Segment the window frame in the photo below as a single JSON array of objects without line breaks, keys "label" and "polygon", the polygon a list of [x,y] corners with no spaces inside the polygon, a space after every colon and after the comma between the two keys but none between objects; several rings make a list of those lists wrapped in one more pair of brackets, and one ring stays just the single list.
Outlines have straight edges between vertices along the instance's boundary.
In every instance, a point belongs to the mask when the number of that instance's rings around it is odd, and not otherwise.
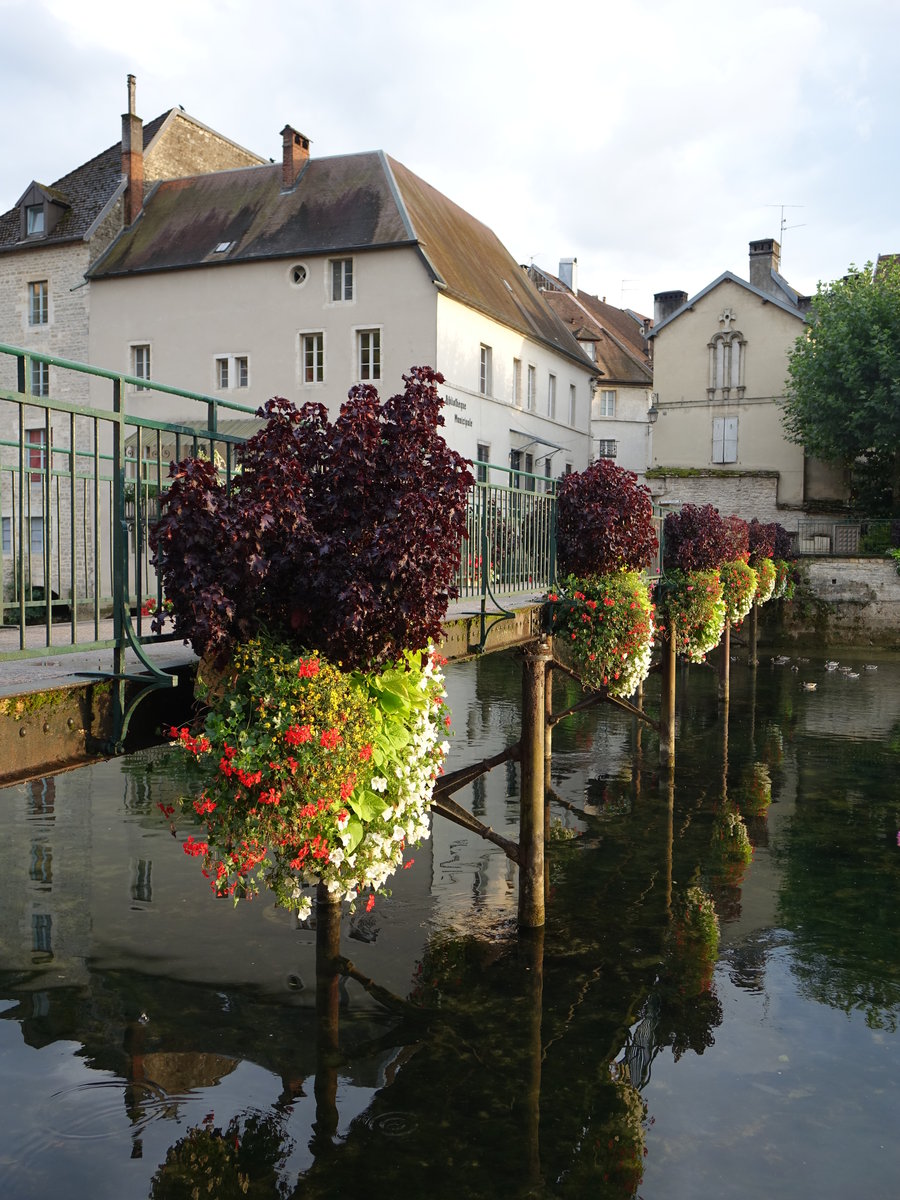
[{"label": "window frame", "polygon": [[556,420],[557,390],[557,376],[552,372],[548,372],[548,417],[553,420]]},{"label": "window frame", "polygon": [[37,327],[49,324],[49,283],[48,279],[28,281],[29,297],[28,323],[32,327]]},{"label": "window frame", "polygon": [[[378,326],[356,328],[355,333],[357,381],[365,383],[378,382],[383,378],[383,366],[382,327]],[[368,357],[374,360],[364,368],[364,361]]]},{"label": "window frame", "polygon": [[331,304],[342,304],[351,303],[356,299],[355,283],[354,260],[352,256],[333,258],[328,259],[328,293]]},{"label": "window frame", "polygon": [[[302,386],[313,386],[325,383],[325,335],[324,330],[305,330],[300,332],[300,377]],[[309,368],[308,361],[310,348],[313,354],[312,371],[312,378],[308,377]]]},{"label": "window frame", "polygon": [[217,391],[243,390],[249,388],[249,354],[215,354],[214,359],[215,386]]},{"label": "window frame", "polygon": [[569,388],[569,425],[574,428],[577,423],[577,387],[575,383],[570,383]]},{"label": "window frame", "polygon": [[617,458],[618,448],[617,439],[611,438],[602,438],[597,440],[597,455],[598,459],[604,459],[613,460]]},{"label": "window frame", "polygon": [[47,223],[45,205],[41,203],[25,205],[25,237],[40,237],[46,234]]},{"label": "window frame", "polygon": [[48,434],[47,425],[42,425],[25,429],[24,434],[30,484],[41,484],[46,476],[50,462],[49,452],[52,452],[52,428]]},{"label": "window frame", "polygon": [[478,442],[476,448],[476,482],[483,484],[488,483],[488,477],[491,447],[489,443]]},{"label": "window frame", "polygon": [[513,357],[513,364],[512,387],[512,402],[515,407],[522,408],[522,362],[521,358]]},{"label": "window frame", "polygon": [[[717,465],[721,465],[738,462],[738,446],[739,428],[737,416],[719,416],[713,418],[712,435],[711,462]],[[729,458],[729,452],[734,456]]]},{"label": "window frame", "polygon": [[[149,384],[152,359],[151,346],[150,342],[134,342],[129,344],[130,368],[132,378],[146,380]],[[147,391],[152,390],[145,384],[132,384],[132,391]]]},{"label": "window frame", "polygon": [[526,411],[535,411],[536,403],[536,381],[537,369],[534,364],[528,364],[527,368],[526,385]]},{"label": "window frame", "polygon": [[480,347],[479,376],[479,393],[485,396],[492,396],[492,346],[481,342]]},{"label": "window frame", "polygon": [[599,417],[603,419],[615,419],[617,406],[617,389],[601,389],[599,399]]}]

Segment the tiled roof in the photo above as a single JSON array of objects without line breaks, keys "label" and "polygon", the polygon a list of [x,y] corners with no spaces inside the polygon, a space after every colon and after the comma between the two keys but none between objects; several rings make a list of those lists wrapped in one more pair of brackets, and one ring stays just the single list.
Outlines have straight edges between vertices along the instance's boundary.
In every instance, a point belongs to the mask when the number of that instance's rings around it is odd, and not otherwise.
[{"label": "tiled roof", "polygon": [[[141,218],[116,241],[90,272],[92,278],[229,263],[417,245],[440,291],[588,365],[575,340],[544,301],[493,232],[395,160],[378,151],[309,160],[292,189],[283,189],[281,164],[228,171],[158,184],[147,198]],[[227,252],[215,253],[216,245],[231,243]]]},{"label": "tiled roof", "polygon": [[[37,242],[22,243],[20,239],[20,214],[17,206],[0,216],[0,251],[15,249],[27,244],[29,247],[53,245],[83,238],[120,185],[122,173],[121,141],[43,189],[64,199],[69,207],[57,222],[49,236]],[[173,110],[170,110],[143,126],[143,140],[145,149]]]},{"label": "tiled roof", "polygon": [[[639,351],[619,337],[600,320],[586,303],[586,299],[596,299],[579,292],[577,298],[572,292],[551,290],[544,293],[544,298],[574,335],[584,340],[593,340],[595,349],[595,366],[602,382],[612,382],[649,386],[652,381],[652,374],[643,347]],[[597,304],[622,318],[622,312],[598,301]],[[626,322],[633,320],[625,315]]]}]

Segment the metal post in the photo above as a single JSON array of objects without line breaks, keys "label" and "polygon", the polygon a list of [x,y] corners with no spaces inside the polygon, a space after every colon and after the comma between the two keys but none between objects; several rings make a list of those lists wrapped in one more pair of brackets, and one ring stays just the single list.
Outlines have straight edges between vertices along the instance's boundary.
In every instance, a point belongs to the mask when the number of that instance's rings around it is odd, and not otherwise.
[{"label": "metal post", "polygon": [[726,618],[721,643],[721,656],[719,666],[718,689],[718,696],[727,708],[730,697],[730,639],[731,625],[730,620]]},{"label": "metal post", "polygon": [[526,648],[523,658],[523,693],[521,747],[520,842],[518,920],[520,927],[537,928],[545,925],[544,840],[544,738],[546,671],[551,656],[548,642],[543,640]]},{"label": "metal post", "polygon": [[757,649],[758,619],[758,604],[754,601],[750,613],[748,663],[752,667],[758,666]]},{"label": "metal post", "polygon": [[339,974],[337,965],[340,954],[340,927],[342,908],[341,901],[331,896],[324,884],[318,884],[316,900],[316,1070],[314,1089],[316,1109],[311,1148],[317,1156],[331,1148],[339,1123],[337,1100],[339,1033]]},{"label": "metal post", "polygon": [[675,749],[676,652],[675,631],[670,623],[667,640],[663,648],[661,685],[660,740],[660,763],[671,765],[674,761]]},{"label": "metal post", "polygon": [[113,440],[112,496],[113,508],[112,535],[113,597],[113,633],[115,644],[113,651],[113,718],[112,747],[115,753],[120,751],[126,704],[125,655],[126,643],[125,612],[128,601],[127,588],[127,560],[128,538],[125,508],[125,440],[122,416],[124,412],[122,378],[113,380]]}]

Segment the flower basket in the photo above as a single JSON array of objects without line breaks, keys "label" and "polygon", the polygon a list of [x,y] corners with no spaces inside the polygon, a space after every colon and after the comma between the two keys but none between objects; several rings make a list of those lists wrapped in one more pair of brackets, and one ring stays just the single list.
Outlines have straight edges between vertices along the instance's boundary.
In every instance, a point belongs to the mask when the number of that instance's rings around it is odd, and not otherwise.
[{"label": "flower basket", "polygon": [[632,696],[649,672],[653,641],[653,610],[649,584],[637,571],[619,570],[609,574],[580,578],[570,576],[563,580],[558,592],[549,595],[553,607],[551,619],[554,636],[554,652],[562,663],[574,672],[587,686],[598,689],[605,688],[612,696]]},{"label": "flower basket", "polygon": [[758,579],[756,600],[760,605],[769,601],[773,596],[776,583],[776,569],[775,564],[771,558],[761,557],[754,560],[753,565],[757,573]]},{"label": "flower basket", "polygon": [[718,570],[701,570],[688,573],[676,568],[667,572],[665,578],[666,587],[659,603],[670,628],[670,636],[674,637],[676,652],[694,663],[703,662],[707,654],[718,645],[724,629],[726,610],[721,579]]},{"label": "flower basket", "polygon": [[355,902],[363,890],[379,890],[402,862],[407,849],[429,835],[428,813],[435,780],[449,746],[441,737],[449,719],[444,709],[443,660],[431,651],[406,655],[403,661],[376,672],[345,672],[316,653],[300,655],[289,645],[261,636],[236,648],[229,665],[227,683],[218,678],[202,733],[173,729],[173,738],[205,769],[206,785],[199,797],[181,802],[203,824],[203,837],[188,836],[183,846],[186,853],[202,859],[203,871],[217,895],[250,899],[263,885],[271,889],[278,905],[307,916],[312,904],[304,889],[321,881],[333,896]]},{"label": "flower basket", "polygon": [[753,568],[742,559],[723,562],[718,569],[722,585],[727,618],[734,627],[738,627],[750,611],[757,588],[757,576]]},{"label": "flower basket", "polygon": [[791,563],[783,559],[774,559],[775,580],[771,599],[783,599],[790,600],[794,597],[795,585],[793,567]]}]

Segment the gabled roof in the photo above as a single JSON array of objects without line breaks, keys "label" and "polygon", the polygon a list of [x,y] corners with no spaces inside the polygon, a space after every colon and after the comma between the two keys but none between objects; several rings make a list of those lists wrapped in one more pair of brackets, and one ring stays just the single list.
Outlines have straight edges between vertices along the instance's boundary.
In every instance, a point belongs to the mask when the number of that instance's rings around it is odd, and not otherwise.
[{"label": "gabled roof", "polygon": [[[0,252],[34,245],[39,246],[53,245],[83,238],[120,187],[122,179],[121,141],[57,180],[49,187],[37,184],[56,201],[64,203],[68,208],[55,225],[51,233],[38,241],[23,242],[20,237],[21,229],[18,204],[0,217]],[[174,110],[170,110],[143,126],[143,141],[145,150],[155,135]]]},{"label": "gabled roof", "polygon": [[[592,366],[570,333],[550,309],[493,232],[400,163],[379,151],[312,159],[304,165],[293,187],[283,188],[281,164],[247,168],[159,183],[147,197],[141,218],[122,234],[91,270],[90,278],[98,279],[165,270],[185,270],[199,266],[415,246],[439,291],[533,338],[537,338],[590,370]],[[216,253],[216,247],[228,243],[228,250]]]},{"label": "gabled roof", "polygon": [[[570,291],[553,289],[543,292],[544,299],[579,340],[593,342],[595,353],[594,367],[602,382],[628,384],[649,387],[652,382],[652,372],[643,349],[637,350],[600,321],[586,302],[589,298],[605,309],[613,308],[580,292],[576,295]],[[621,309],[612,311],[622,317]]]},{"label": "gabled roof", "polygon": [[759,289],[729,270],[724,272],[651,329],[647,337],[656,337],[660,332],[724,282],[729,281],[744,289],[801,321],[805,319],[803,311],[795,304],[789,303],[787,299],[782,300],[778,296]]}]

